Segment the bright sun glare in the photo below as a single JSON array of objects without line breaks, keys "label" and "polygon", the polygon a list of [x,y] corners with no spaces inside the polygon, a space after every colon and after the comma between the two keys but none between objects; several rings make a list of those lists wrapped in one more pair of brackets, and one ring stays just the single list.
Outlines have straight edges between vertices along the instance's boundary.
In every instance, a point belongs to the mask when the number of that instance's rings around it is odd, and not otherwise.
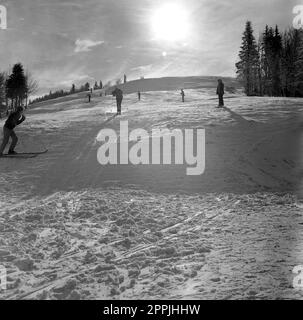
[{"label": "bright sun glare", "polygon": [[187,13],[185,8],[181,6],[173,4],[169,4],[162,7],[156,11],[152,17],[152,26],[154,35],[157,40],[163,40],[171,42],[181,41],[186,39],[188,35],[189,31],[189,22]]}]

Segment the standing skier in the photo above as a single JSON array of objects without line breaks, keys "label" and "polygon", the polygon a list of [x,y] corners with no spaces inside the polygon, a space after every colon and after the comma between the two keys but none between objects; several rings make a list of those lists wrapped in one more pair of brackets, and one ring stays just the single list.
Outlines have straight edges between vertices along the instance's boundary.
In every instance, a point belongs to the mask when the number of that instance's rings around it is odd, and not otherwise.
[{"label": "standing skier", "polygon": [[183,89],[181,89],[182,102],[185,102],[185,94]]},{"label": "standing skier", "polygon": [[138,99],[140,102],[141,98],[141,93],[142,92],[138,91]]},{"label": "standing skier", "polygon": [[217,94],[219,99],[219,103],[218,107],[221,108],[219,107],[224,107],[224,101],[223,97],[225,92],[224,91],[224,84],[222,80],[220,78],[218,81],[217,92]]},{"label": "standing skier", "polygon": [[117,114],[120,115],[121,115],[121,109],[123,97],[123,91],[117,87],[116,87],[114,91],[113,90],[112,95],[116,97],[117,107]]},{"label": "standing skier", "polygon": [[12,141],[11,145],[9,149],[8,154],[12,155],[17,153],[14,150],[17,144],[18,140],[18,139],[14,131],[15,127],[19,125],[25,120],[25,116],[23,114],[23,109],[22,107],[18,107],[17,111],[14,112],[10,114],[4,125],[3,130],[3,139],[2,144],[0,148],[0,156],[3,156],[3,153],[5,148],[9,141],[10,136],[12,140]]}]

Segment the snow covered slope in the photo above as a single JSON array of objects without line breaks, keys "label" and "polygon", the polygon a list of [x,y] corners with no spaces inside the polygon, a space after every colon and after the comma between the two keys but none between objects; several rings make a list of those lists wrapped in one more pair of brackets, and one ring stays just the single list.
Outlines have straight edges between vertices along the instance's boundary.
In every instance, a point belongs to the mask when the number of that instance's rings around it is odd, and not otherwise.
[{"label": "snow covered slope", "polygon": [[[49,152],[34,159],[1,159],[0,166],[0,264],[7,266],[9,276],[9,289],[0,293],[3,298],[45,299],[141,298],[270,298],[286,297],[301,298],[300,293],[292,289],[292,268],[301,261],[303,238],[299,227],[303,220],[302,210],[296,202],[295,194],[300,193],[302,172],[302,121],[303,101],[299,99],[251,98],[236,94],[227,94],[225,109],[216,109],[217,102],[213,89],[201,88],[186,90],[186,102],[182,104],[179,91],[151,91],[142,93],[142,101],[138,103],[136,93],[125,95],[121,117],[115,117],[115,102],[112,96],[102,97],[95,93],[90,104],[82,94],[37,104],[27,114],[27,121],[16,130],[21,139],[17,151],[40,151],[47,147]],[[122,165],[102,167],[97,160],[97,151],[100,145],[95,139],[102,128],[119,129],[120,120],[128,120],[130,129],[143,128],[150,132],[154,128],[206,128],[206,171],[202,176],[190,177],[185,175],[185,166],[144,166]]]}]

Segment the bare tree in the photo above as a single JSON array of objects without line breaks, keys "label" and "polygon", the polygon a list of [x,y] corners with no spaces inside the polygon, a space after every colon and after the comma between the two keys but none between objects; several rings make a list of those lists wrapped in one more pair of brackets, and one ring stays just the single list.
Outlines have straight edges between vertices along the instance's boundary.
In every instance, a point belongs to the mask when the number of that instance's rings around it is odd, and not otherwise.
[{"label": "bare tree", "polygon": [[5,101],[6,96],[5,91],[5,84],[6,78],[4,73],[0,73],[0,120],[2,117],[2,108]]},{"label": "bare tree", "polygon": [[4,73],[0,73],[0,107],[1,107],[5,100],[5,80],[6,78]]},{"label": "bare tree", "polygon": [[39,87],[38,83],[33,77],[31,73],[27,71],[26,76],[26,86],[27,84],[26,93],[26,108],[28,105],[28,100],[29,96],[36,93],[37,92]]}]

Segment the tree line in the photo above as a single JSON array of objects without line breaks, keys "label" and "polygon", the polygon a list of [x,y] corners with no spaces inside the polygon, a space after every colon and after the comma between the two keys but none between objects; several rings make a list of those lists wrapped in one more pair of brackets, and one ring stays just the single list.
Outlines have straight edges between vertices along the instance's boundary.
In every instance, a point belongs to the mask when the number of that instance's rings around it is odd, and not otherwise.
[{"label": "tree line", "polygon": [[246,24],[242,39],[242,43],[239,54],[239,60],[236,64],[237,77],[243,84],[245,92],[248,96],[265,96],[303,97],[303,30],[299,30],[291,28],[281,34],[277,25],[275,28],[266,26],[264,31],[259,37],[258,42],[255,37],[252,24],[249,20]]},{"label": "tree line", "polygon": [[63,90],[63,89],[55,91],[54,92],[50,91],[49,94],[39,97],[31,101],[30,100],[30,104],[34,103],[39,102],[47,101],[53,99],[66,96],[77,93],[90,91],[91,90],[96,90],[103,89],[103,84],[101,80],[98,84],[97,80],[94,85],[91,87],[90,83],[86,82],[86,83],[77,88],[75,84],[72,84],[72,86],[70,90]]},{"label": "tree line", "polygon": [[25,72],[23,65],[20,63],[16,63],[13,67],[11,74],[2,72],[0,74],[0,107],[9,110],[14,110],[20,106],[28,107],[28,99],[30,95],[35,93],[38,89],[38,83],[34,80],[32,76],[29,72]]}]

